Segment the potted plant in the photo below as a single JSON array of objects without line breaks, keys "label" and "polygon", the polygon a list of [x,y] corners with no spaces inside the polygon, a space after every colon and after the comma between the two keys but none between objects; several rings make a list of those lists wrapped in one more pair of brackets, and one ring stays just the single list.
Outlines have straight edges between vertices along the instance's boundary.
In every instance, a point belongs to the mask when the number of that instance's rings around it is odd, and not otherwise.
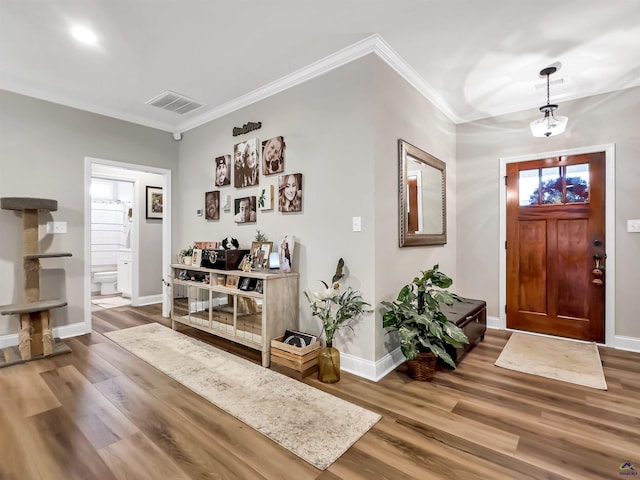
[{"label": "potted plant", "polygon": [[422,272],[421,277],[415,277],[412,282],[402,288],[394,302],[382,301],[382,305],[388,309],[383,315],[383,327],[389,330],[398,332],[401,350],[408,362],[410,375],[415,379],[431,381],[435,372],[435,363],[438,358],[455,370],[455,364],[446,347],[460,348],[469,341],[462,330],[446,318],[439,307],[441,303],[452,305],[457,297],[445,290],[453,284],[453,280],[440,271],[437,263],[432,269]]},{"label": "potted plant", "polygon": [[313,292],[307,289],[304,293],[311,307],[312,316],[317,316],[322,321],[322,331],[326,340],[326,347],[320,350],[318,356],[318,379],[326,383],[333,383],[340,380],[340,358],[339,351],[333,347],[334,336],[337,330],[344,326],[353,329],[347,322],[360,317],[364,313],[371,311],[369,303],[363,300],[360,292],[349,287],[342,291],[340,281],[344,276],[343,271],[344,261],[341,257],[337,264],[336,270],[330,283],[321,281],[325,288],[322,292]]},{"label": "potted plant", "polygon": [[193,248],[194,247],[190,246],[180,251],[181,261],[181,263],[183,263],[188,266],[192,264]]}]

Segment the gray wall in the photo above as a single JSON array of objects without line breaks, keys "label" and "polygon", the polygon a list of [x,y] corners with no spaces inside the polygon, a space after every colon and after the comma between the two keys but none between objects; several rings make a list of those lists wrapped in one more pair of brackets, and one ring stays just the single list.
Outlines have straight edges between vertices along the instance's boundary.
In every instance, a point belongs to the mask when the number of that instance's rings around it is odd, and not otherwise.
[{"label": "gray wall", "polygon": [[[379,305],[379,301],[395,299],[400,289],[422,271],[430,268],[435,264],[439,264],[441,270],[455,280],[450,291],[456,291],[458,284],[456,252],[455,248],[457,240],[456,223],[456,158],[455,125],[427,100],[380,60],[377,64],[375,81],[376,85],[375,102],[377,106],[375,120],[372,126],[374,131],[376,176],[374,181],[376,220],[374,236],[375,252],[376,343],[376,360],[397,346],[394,340],[383,330]],[[403,139],[436,157],[446,163],[447,244],[440,246],[399,247],[398,232],[398,138]]]},{"label": "gray wall", "polygon": [[457,129],[458,165],[457,223],[459,240],[457,246],[458,270],[460,293],[468,296],[487,299],[489,315],[498,317],[499,271],[499,194],[502,181],[499,177],[499,158],[526,155],[611,143],[615,144],[615,235],[616,239],[615,264],[616,310],[615,335],[640,338],[640,303],[637,298],[640,279],[640,233],[626,233],[626,220],[640,218],[640,87],[567,102],[560,102],[559,114],[569,116],[568,128],[563,135],[547,138],[535,138],[530,134],[528,123],[540,115],[536,109],[460,125]]},{"label": "gray wall", "polygon": [[[375,360],[387,352],[381,343],[381,323],[378,305],[381,300],[392,298],[420,270],[440,260],[444,270],[455,275],[455,170],[454,166],[455,148],[454,127],[438,111],[377,57],[369,56],[186,133],[180,145],[180,181],[176,186],[179,215],[175,226],[179,233],[174,253],[195,240],[217,241],[229,235],[238,238],[242,247],[249,247],[258,228],[277,244],[284,234],[296,235],[294,271],[300,272],[299,321],[301,330],[320,333],[319,321],[312,317],[302,290],[322,288],[319,280],[330,281],[338,258],[344,257],[349,274],[346,284],[360,290],[376,311],[354,325],[354,332],[344,328],[336,337],[336,344],[343,352],[368,360]],[[222,212],[220,221],[208,221],[195,215],[196,209],[203,208],[205,191],[214,190],[213,160],[216,156],[233,153],[233,144],[256,136],[262,140],[283,135],[286,145],[285,173],[303,173],[303,213],[257,212],[257,223],[235,225],[232,212]],[[450,243],[447,247],[398,248],[397,221],[397,139],[404,137],[450,164]],[[232,137],[232,128],[249,122],[262,121],[262,129],[237,137]],[[258,188],[237,189],[228,185],[220,189],[222,195],[229,194],[232,198],[257,194]],[[362,216],[362,232],[352,232],[353,216]],[[276,184],[278,176],[262,177],[260,181]]]},{"label": "gray wall", "polygon": [[[84,322],[84,263],[91,260],[84,258],[85,237],[84,232],[85,203],[84,166],[85,156],[176,170],[178,155],[178,146],[169,133],[7,92],[0,90],[0,196],[26,196],[57,199],[59,209],[49,215],[40,214],[41,227],[49,220],[66,221],[68,228],[68,234],[46,235],[41,231],[40,250],[72,252],[73,256],[69,258],[42,260],[41,291],[43,298],[60,296],[67,299],[68,307],[52,311],[53,325],[57,327]],[[22,239],[22,221],[17,212],[0,209],[0,305],[23,301]],[[4,317],[0,322],[0,334],[17,333],[18,321]]]}]

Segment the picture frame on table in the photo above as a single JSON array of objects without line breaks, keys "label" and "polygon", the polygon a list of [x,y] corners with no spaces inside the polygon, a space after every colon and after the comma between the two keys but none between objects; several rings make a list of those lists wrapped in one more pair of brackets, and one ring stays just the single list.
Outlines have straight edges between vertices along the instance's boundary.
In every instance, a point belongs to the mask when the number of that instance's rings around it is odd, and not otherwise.
[{"label": "picture frame on table", "polygon": [[162,220],[163,216],[163,192],[162,187],[146,186],[146,219],[158,219]]},{"label": "picture frame on table", "polygon": [[239,280],[240,277],[236,275],[227,275],[226,280],[226,284],[224,285],[228,288],[236,289],[238,288]]},{"label": "picture frame on table", "polygon": [[273,242],[259,241],[253,241],[251,247],[251,254],[253,261],[253,269],[264,269],[268,268],[268,260],[273,248]]},{"label": "picture frame on table", "polygon": [[254,291],[256,286],[256,279],[254,278],[242,277],[240,281],[239,289],[245,291]]},{"label": "picture frame on table", "polygon": [[192,266],[199,267],[201,266],[202,256],[202,249],[195,248],[193,249],[192,260]]}]

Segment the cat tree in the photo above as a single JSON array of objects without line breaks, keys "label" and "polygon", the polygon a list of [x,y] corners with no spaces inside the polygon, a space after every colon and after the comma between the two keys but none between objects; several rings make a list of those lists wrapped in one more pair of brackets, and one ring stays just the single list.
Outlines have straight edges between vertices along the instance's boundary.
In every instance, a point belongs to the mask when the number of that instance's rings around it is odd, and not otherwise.
[{"label": "cat tree", "polygon": [[44,357],[71,351],[66,345],[53,339],[50,323],[50,309],[65,307],[68,303],[63,299],[40,300],[40,258],[70,257],[72,253],[39,253],[38,218],[38,211],[57,211],[57,200],[22,197],[6,197],[0,199],[0,209],[22,211],[23,223],[24,303],[0,306],[0,315],[19,315],[20,325],[18,350],[19,358],[15,351],[15,347],[4,349],[4,359],[0,359],[0,367]]}]

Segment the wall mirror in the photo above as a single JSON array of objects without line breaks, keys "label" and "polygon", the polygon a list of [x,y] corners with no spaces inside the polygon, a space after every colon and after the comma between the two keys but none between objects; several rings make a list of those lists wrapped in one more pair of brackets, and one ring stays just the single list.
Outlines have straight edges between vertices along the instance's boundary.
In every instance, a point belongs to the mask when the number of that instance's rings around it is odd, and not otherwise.
[{"label": "wall mirror", "polygon": [[439,245],[446,244],[446,164],[442,161],[409,143],[399,138],[398,142],[399,160],[399,247],[430,245]]}]

